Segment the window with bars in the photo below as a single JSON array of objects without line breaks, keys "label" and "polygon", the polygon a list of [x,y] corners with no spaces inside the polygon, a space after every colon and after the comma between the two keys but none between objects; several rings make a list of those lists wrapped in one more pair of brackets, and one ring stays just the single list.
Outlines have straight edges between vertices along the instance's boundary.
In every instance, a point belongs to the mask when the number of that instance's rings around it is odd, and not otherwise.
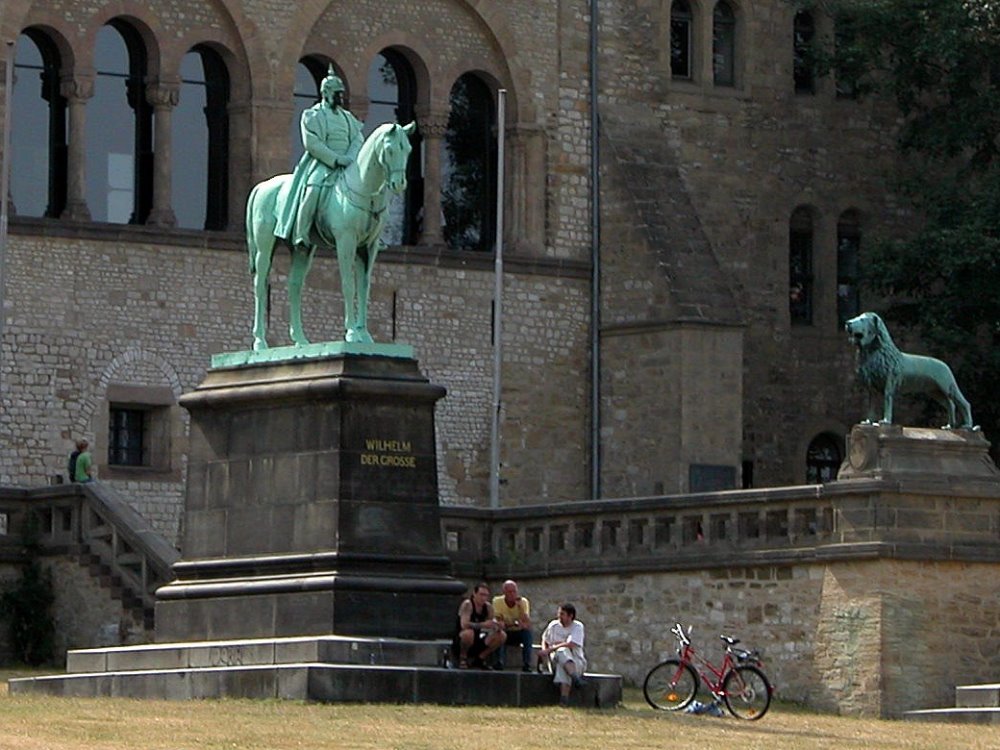
[{"label": "window with bars", "polygon": [[147,410],[112,404],[109,411],[108,452],[108,463],[112,466],[129,466],[140,467],[149,465],[148,444],[148,414]]}]

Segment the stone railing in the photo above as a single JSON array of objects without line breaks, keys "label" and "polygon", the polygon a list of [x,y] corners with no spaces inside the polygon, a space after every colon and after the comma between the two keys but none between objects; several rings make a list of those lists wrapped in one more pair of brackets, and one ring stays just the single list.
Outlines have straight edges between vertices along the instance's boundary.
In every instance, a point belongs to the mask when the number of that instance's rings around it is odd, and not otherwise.
[{"label": "stone railing", "polygon": [[736,565],[777,565],[821,557],[840,559],[882,557],[1000,561],[1000,483],[965,484],[960,490],[937,483],[861,479],[805,486],[631,499],[563,503],[491,510],[451,507],[442,508],[442,526],[446,548],[459,575],[532,577],[705,568]]},{"label": "stone railing", "polygon": [[153,607],[156,589],[172,580],[171,567],[180,554],[113,490],[102,483],[57,485],[34,489],[0,488],[0,559],[14,563],[25,558],[27,541],[34,541],[42,554],[84,554],[93,556],[146,610]]}]

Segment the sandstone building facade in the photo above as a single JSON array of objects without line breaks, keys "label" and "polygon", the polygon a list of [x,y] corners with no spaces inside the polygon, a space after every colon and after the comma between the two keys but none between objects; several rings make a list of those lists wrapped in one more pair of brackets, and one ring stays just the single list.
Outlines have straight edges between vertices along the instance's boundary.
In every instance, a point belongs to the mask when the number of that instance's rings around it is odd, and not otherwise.
[{"label": "sandstone building facade", "polygon": [[[370,127],[391,118],[419,123],[408,192],[396,207],[373,284],[372,323],[376,340],[412,343],[425,372],[450,392],[437,411],[442,500],[455,506],[487,503],[492,409],[496,96],[506,90],[501,482],[501,505],[804,483],[835,474],[847,429],[862,415],[841,319],[857,307],[857,259],[866,239],[901,219],[883,181],[894,155],[894,114],[796,66],[796,41],[833,32],[830,20],[777,0],[614,0],[600,3],[595,38],[587,0],[425,0],[373,1],[167,0],[153,4],[119,0],[7,0],[0,9],[1,38],[14,40],[12,90],[4,90],[10,137],[9,229],[4,243],[0,483],[38,486],[63,473],[73,439],[90,436],[101,478],[115,484],[168,538],[177,538],[185,469],[186,416],[176,399],[201,381],[211,354],[249,347],[252,295],[242,231],[246,195],[254,183],[290,169],[299,152],[296,121],[331,64],[347,84],[349,108]],[[306,331],[315,341],[339,338],[342,314],[335,259],[319,254],[306,287]],[[272,277],[271,331],[286,327],[286,261]],[[597,118],[593,118],[591,81],[597,80]]]}]

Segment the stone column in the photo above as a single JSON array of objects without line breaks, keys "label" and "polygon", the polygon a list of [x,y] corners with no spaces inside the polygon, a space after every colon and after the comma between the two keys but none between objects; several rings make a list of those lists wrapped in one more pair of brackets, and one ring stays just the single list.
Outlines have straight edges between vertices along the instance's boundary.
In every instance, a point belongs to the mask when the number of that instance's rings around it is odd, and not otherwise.
[{"label": "stone column", "polygon": [[508,142],[507,177],[509,186],[505,220],[507,240],[530,251],[532,249],[540,251],[544,244],[545,168],[544,157],[544,132],[540,125],[520,123],[507,131]]},{"label": "stone column", "polygon": [[61,218],[83,221],[89,221],[91,217],[86,201],[85,156],[86,101],[94,95],[94,76],[92,70],[63,78],[60,85],[60,94],[67,99],[69,125],[67,159],[67,202]]},{"label": "stone column", "polygon": [[446,114],[431,112],[423,114],[418,111],[417,115],[420,132],[424,140],[424,196],[423,209],[424,213],[420,245],[443,245],[441,195],[443,187],[442,170],[442,150],[444,146],[444,137],[447,130],[448,117]]},{"label": "stone column", "polygon": [[[252,159],[252,122],[254,111],[248,102],[232,102],[228,105],[229,125],[229,176],[228,227],[243,227],[248,193],[255,182]],[[287,168],[281,172],[288,172]]]},{"label": "stone column", "polygon": [[163,79],[147,85],[146,98],[152,104],[154,112],[154,150],[152,207],[146,223],[153,226],[172,227],[176,225],[176,217],[172,208],[172,110],[178,105],[180,84],[179,80]]}]

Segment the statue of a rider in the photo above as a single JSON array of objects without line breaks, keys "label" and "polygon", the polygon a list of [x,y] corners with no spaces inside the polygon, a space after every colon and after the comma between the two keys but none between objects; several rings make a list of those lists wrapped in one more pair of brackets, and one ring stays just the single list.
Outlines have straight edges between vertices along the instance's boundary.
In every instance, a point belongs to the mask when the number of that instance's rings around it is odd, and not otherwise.
[{"label": "statue of a rider", "polygon": [[320,193],[324,187],[333,185],[340,173],[356,160],[363,142],[362,123],[343,105],[344,85],[331,66],[320,87],[321,101],[303,112],[300,123],[301,135],[305,151],[295,168],[292,177],[278,197],[275,235],[293,245],[301,245],[311,249],[316,243],[311,237]]}]

